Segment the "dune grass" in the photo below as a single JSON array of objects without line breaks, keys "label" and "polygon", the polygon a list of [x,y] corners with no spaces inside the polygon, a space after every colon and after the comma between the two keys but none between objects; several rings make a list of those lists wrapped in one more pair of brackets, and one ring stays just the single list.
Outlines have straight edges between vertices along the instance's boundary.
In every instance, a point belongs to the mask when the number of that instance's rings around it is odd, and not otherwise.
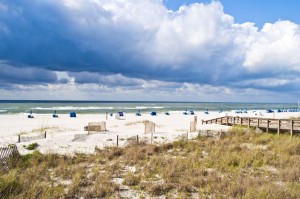
[{"label": "dune grass", "polygon": [[[257,134],[251,129],[242,128],[237,126],[229,131],[226,136],[220,139],[201,137],[192,141],[182,140],[158,146],[141,143],[124,148],[110,148],[102,150],[96,149],[96,155],[77,155],[73,157],[55,155],[51,154],[43,155],[36,151],[29,155],[23,156],[14,169],[0,177],[0,198],[118,198],[125,192],[130,192],[142,198],[150,198],[158,196],[165,196],[169,198],[300,198],[300,137],[296,136],[292,138],[288,135]],[[116,180],[120,178],[120,183]]]},{"label": "dune grass", "polygon": [[28,145],[29,146],[24,145],[24,148],[28,150],[35,150],[39,145],[36,143],[32,143]]}]

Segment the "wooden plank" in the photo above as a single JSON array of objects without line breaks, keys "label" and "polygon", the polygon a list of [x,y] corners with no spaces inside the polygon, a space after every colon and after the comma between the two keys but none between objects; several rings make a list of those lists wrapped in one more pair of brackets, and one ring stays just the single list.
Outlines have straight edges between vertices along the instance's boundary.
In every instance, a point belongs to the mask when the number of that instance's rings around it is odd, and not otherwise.
[{"label": "wooden plank", "polygon": [[281,121],[282,120],[278,119],[278,128],[277,133],[279,137],[280,131],[280,127]]},{"label": "wooden plank", "polygon": [[292,120],[290,121],[291,125],[290,130],[291,138],[293,135],[293,127],[294,121]]}]

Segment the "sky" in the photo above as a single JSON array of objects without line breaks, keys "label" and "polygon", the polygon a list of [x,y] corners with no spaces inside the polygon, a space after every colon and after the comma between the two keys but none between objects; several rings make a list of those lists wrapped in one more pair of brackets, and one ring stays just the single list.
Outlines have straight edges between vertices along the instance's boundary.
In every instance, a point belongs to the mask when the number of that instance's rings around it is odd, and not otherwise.
[{"label": "sky", "polygon": [[45,0],[0,0],[0,99],[31,100],[112,100],[155,101],[270,102],[280,103],[285,102],[297,102],[300,96],[300,17],[296,10],[300,5],[296,0],[285,1],[281,0],[250,1],[222,0],[218,1],[172,0],[63,0],[59,1]]},{"label": "sky", "polygon": [[[236,23],[253,22],[260,30],[264,25],[266,23],[273,23],[279,20],[289,20],[294,22],[298,24],[300,23],[300,16],[298,13],[300,2],[297,0],[291,0],[287,1],[281,0],[220,0],[224,8],[224,12],[234,17]],[[178,10],[179,7],[183,5],[188,5],[194,3],[206,3],[206,4],[211,2],[211,0],[164,0],[164,4],[166,5],[168,9],[174,10]]]}]

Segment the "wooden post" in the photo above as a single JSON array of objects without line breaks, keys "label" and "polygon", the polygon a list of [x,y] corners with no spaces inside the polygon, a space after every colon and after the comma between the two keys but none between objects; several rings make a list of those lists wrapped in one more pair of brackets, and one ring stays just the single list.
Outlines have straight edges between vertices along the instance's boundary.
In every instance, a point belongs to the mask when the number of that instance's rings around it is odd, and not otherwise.
[{"label": "wooden post", "polygon": [[229,119],[227,115],[226,120],[226,124],[228,127],[229,122],[228,124],[228,119]]},{"label": "wooden post", "polygon": [[18,135],[18,143],[22,142],[21,141],[21,135]]},{"label": "wooden post", "polygon": [[235,117],[233,117],[233,126],[235,126]]},{"label": "wooden post", "polygon": [[139,136],[137,134],[137,143],[139,143]]},{"label": "wooden post", "polygon": [[281,121],[282,120],[278,119],[278,130],[277,133],[279,137],[280,131],[280,127]]},{"label": "wooden post", "polygon": [[269,131],[269,119],[267,119],[266,130],[267,134]]},{"label": "wooden post", "polygon": [[242,127],[242,124],[243,118],[240,118],[240,124]]},{"label": "wooden post", "polygon": [[47,134],[45,130],[44,137],[45,139],[47,136]]},{"label": "wooden post", "polygon": [[291,127],[290,132],[292,138],[293,135],[293,127],[294,121],[293,120],[289,121],[291,122]]},{"label": "wooden post", "polygon": [[186,139],[188,140],[188,130],[187,133]]},{"label": "wooden post", "polygon": [[151,133],[151,145],[153,141],[153,133]]},{"label": "wooden post", "polygon": [[204,120],[201,120],[203,126],[204,123]]},{"label": "wooden post", "polygon": [[257,122],[257,127],[259,127],[259,125],[260,119],[258,117]]},{"label": "wooden post", "polygon": [[117,148],[119,145],[119,136],[117,134]]},{"label": "wooden post", "polygon": [[248,118],[248,128],[250,128],[250,118]]}]

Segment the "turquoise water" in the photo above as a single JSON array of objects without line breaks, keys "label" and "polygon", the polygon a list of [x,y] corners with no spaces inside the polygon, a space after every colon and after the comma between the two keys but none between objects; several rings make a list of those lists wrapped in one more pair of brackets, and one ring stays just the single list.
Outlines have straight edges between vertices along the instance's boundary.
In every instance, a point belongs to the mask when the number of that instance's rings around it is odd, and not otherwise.
[{"label": "turquoise water", "polygon": [[63,114],[68,113],[72,111],[85,114],[90,113],[97,113],[114,112],[121,111],[129,113],[134,113],[139,110],[142,112],[147,112],[154,111],[158,112],[173,111],[182,111],[189,110],[200,111],[204,111],[208,109],[210,111],[219,111],[221,110],[226,111],[242,109],[252,110],[283,109],[297,109],[297,103],[292,104],[288,103],[281,104],[267,103],[241,103],[205,102],[194,103],[188,102],[129,102],[93,101],[0,101],[0,114],[8,114],[27,113],[31,111],[36,114],[47,114],[52,113],[56,110],[58,114]]}]

